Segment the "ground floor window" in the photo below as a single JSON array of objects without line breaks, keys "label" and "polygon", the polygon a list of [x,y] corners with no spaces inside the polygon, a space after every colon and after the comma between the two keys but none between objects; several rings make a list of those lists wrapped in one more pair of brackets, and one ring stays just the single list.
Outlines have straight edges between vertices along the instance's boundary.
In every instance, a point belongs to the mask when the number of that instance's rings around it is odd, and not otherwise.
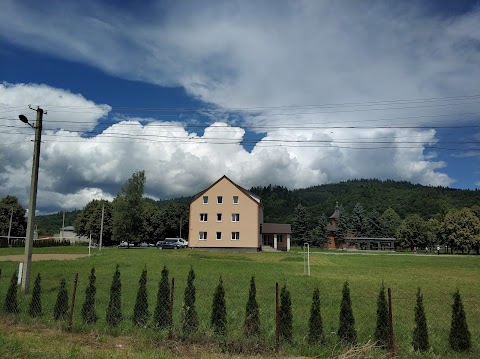
[{"label": "ground floor window", "polygon": [[216,238],[217,240],[221,240],[222,238],[222,233],[220,232],[216,232]]},{"label": "ground floor window", "polygon": [[207,232],[199,232],[199,240],[206,240],[207,238]]},{"label": "ground floor window", "polygon": [[238,240],[240,239],[240,235],[239,232],[232,232],[232,236],[231,239],[234,240]]}]

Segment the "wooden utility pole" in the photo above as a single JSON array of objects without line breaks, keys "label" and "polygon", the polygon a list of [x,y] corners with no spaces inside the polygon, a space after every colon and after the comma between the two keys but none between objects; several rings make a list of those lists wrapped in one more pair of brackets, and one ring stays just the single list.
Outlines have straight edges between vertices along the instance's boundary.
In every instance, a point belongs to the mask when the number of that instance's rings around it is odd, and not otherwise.
[{"label": "wooden utility pole", "polygon": [[[39,107],[36,110],[37,113],[35,126],[29,125],[35,129],[35,137],[33,159],[32,169],[30,190],[29,207],[25,245],[25,253],[21,287],[23,293],[28,293],[29,289],[32,257],[33,241],[35,222],[35,217],[37,193],[38,177],[41,140],[42,122],[44,110]],[[19,118],[24,122],[25,116]]]},{"label": "wooden utility pole", "polygon": [[12,226],[13,214],[13,207],[11,207],[11,212],[9,224],[8,236],[7,239],[8,247],[10,244],[11,230]]},{"label": "wooden utility pole", "polygon": [[102,204],[102,209],[101,224],[100,235],[99,244],[99,248],[100,252],[102,248],[103,232],[103,228],[104,216],[104,212],[105,206],[103,202]]}]

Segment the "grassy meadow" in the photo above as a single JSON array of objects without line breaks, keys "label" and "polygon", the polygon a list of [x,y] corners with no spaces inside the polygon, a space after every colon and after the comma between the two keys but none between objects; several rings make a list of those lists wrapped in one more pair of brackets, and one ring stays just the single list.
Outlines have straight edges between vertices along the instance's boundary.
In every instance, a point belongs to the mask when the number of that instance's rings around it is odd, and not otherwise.
[{"label": "grassy meadow", "polygon": [[[0,261],[0,322],[0,342],[5,349],[9,347],[6,323],[40,325],[47,330],[64,328],[66,324],[56,323],[51,318],[61,278],[66,277],[70,301],[75,273],[79,273],[78,285],[73,325],[73,334],[95,333],[96,336],[138,338],[146,352],[156,353],[158,342],[168,342],[168,332],[134,326],[131,321],[140,275],[145,267],[148,272],[148,288],[149,310],[153,314],[162,267],[166,265],[175,281],[174,320],[173,338],[181,338],[181,309],[187,275],[191,267],[195,270],[196,304],[201,329],[188,343],[218,343],[218,352],[232,348],[242,353],[241,347],[255,346],[243,338],[243,323],[251,276],[255,276],[262,331],[258,346],[262,348],[264,357],[273,356],[275,343],[275,281],[281,286],[286,285],[291,294],[293,314],[294,343],[282,345],[282,354],[327,357],[342,350],[337,344],[338,321],[342,287],[345,281],[349,282],[359,344],[372,340],[375,328],[377,295],[382,282],[392,289],[394,329],[399,358],[480,358],[480,256],[448,256],[375,253],[315,252],[310,254],[310,277],[304,275],[304,255],[296,249],[286,253],[240,253],[181,250],[158,250],[154,248],[123,249],[117,248],[105,248],[100,251],[94,248],[90,257],[67,261],[50,260],[33,262],[31,287],[38,272],[42,277],[42,302],[44,317],[33,320],[26,314],[31,295],[17,294],[22,313],[13,317],[3,312],[3,304],[12,274],[18,270],[18,262]],[[461,293],[472,338],[472,349],[469,353],[458,354],[449,350],[448,339],[451,317],[452,293],[458,289]],[[220,276],[223,280],[226,296],[228,327],[228,340],[222,343],[215,339],[209,326],[212,297]],[[431,350],[423,354],[413,352],[411,344],[414,321],[415,295],[418,287],[422,289],[429,331]],[[123,322],[118,328],[109,328],[105,319],[111,281],[117,264],[121,273]],[[325,345],[313,346],[307,344],[308,322],[313,290],[319,287],[321,298],[321,311],[326,339]],[[80,314],[91,267],[96,269],[97,284],[96,307],[99,320],[95,326],[83,326]],[[54,248],[35,248],[33,253],[89,253],[86,247],[58,247]],[[22,248],[0,249],[0,255],[24,254]],[[109,354],[104,357],[116,357]]]}]

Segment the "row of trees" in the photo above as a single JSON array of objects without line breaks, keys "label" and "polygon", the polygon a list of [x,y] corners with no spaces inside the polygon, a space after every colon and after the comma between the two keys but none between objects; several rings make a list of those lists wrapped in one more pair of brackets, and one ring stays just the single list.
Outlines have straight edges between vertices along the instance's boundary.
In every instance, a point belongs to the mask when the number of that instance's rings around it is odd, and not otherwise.
[{"label": "row of trees", "polygon": [[[453,296],[451,327],[449,337],[449,346],[456,351],[468,351],[471,346],[471,336],[459,290]],[[168,269],[164,266],[158,288],[156,305],[153,315],[153,328],[164,329],[172,327],[172,307]],[[343,286],[337,335],[340,342],[351,345],[356,344],[357,336],[348,281]],[[393,336],[384,286],[382,282],[377,300],[376,322],[374,338],[379,347],[386,348],[393,344]],[[198,331],[199,323],[195,305],[196,298],[194,281],[196,273],[190,268],[182,308],[182,331],[185,336]],[[222,277],[214,291],[211,309],[210,326],[216,336],[227,336],[227,310]],[[416,301],[412,345],[415,351],[427,351],[430,347],[427,321],[423,303],[423,296],[419,287]],[[252,276],[245,311],[245,319],[243,324],[244,334],[246,338],[257,338],[261,333],[259,307],[256,298],[256,284]],[[106,314],[106,322],[113,327],[118,326],[123,319],[122,308],[121,274],[117,264],[110,288],[110,299]],[[141,273],[132,319],[134,325],[147,328],[150,316],[147,286],[147,271],[145,268]],[[293,341],[293,319],[290,293],[284,284],[280,294],[279,319],[279,336],[282,341],[290,343]],[[320,292],[316,287],[313,293],[308,326],[308,342],[313,345],[325,343],[325,339],[320,306]],[[81,313],[83,324],[95,324],[99,318],[96,311],[96,282],[95,269],[91,268],[89,283],[85,291],[85,298]],[[64,277],[61,281],[53,314],[54,320],[66,320],[69,312],[69,300]],[[4,303],[4,312],[15,314],[20,312],[17,301],[17,274],[13,273]],[[41,293],[41,277],[39,273],[36,278],[28,312],[31,317],[43,316]]]},{"label": "row of trees", "polygon": [[[26,210],[21,206],[16,197],[12,196],[6,196],[0,200],[0,236],[8,236],[9,228],[11,237],[24,237],[26,232],[27,225],[25,216]],[[10,219],[12,219],[11,224],[11,230],[10,227]]]},{"label": "row of trees", "polygon": [[[480,252],[480,207],[475,205],[471,208],[453,209],[448,210],[443,218],[439,215],[426,220],[418,214],[409,214],[403,219],[391,208],[386,209],[381,215],[376,209],[367,213],[362,204],[357,203],[350,212],[340,207],[340,216],[337,221],[336,239],[342,240],[347,237],[368,237],[379,238],[386,237],[390,238],[394,237],[398,239],[401,246],[405,248],[411,248],[415,246],[421,248],[427,247],[432,248],[440,244],[448,247],[452,250],[456,250],[466,253],[473,251]],[[320,216],[318,223],[313,229],[308,230],[307,209],[299,204],[294,211],[294,219],[292,225],[292,243],[300,245],[306,242],[311,245],[322,246],[328,242],[327,219],[325,215]]]},{"label": "row of trees", "polygon": [[112,202],[105,200],[93,200],[86,205],[77,216],[74,223],[75,232],[79,235],[87,236],[92,235],[92,240],[98,243],[100,236],[103,210],[104,214],[103,227],[103,243],[119,242],[123,241],[134,242],[143,240],[152,241],[167,237],[178,237],[181,233],[186,234],[188,230],[188,206],[173,202],[169,202],[164,208],[160,208],[153,200],[143,198],[144,188],[146,179],[144,171],[138,171],[132,175]]}]

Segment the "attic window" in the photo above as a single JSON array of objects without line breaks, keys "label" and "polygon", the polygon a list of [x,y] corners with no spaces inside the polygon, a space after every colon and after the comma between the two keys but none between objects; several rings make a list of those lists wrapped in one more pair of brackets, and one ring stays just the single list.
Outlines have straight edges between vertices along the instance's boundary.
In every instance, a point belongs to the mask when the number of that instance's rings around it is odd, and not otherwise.
[{"label": "attic window", "polygon": [[208,204],[208,196],[203,196],[203,204]]},{"label": "attic window", "polygon": [[222,204],[223,202],[223,197],[221,196],[217,196],[217,202],[218,204]]},{"label": "attic window", "polygon": [[239,198],[238,196],[233,196],[233,204],[238,204]]}]

